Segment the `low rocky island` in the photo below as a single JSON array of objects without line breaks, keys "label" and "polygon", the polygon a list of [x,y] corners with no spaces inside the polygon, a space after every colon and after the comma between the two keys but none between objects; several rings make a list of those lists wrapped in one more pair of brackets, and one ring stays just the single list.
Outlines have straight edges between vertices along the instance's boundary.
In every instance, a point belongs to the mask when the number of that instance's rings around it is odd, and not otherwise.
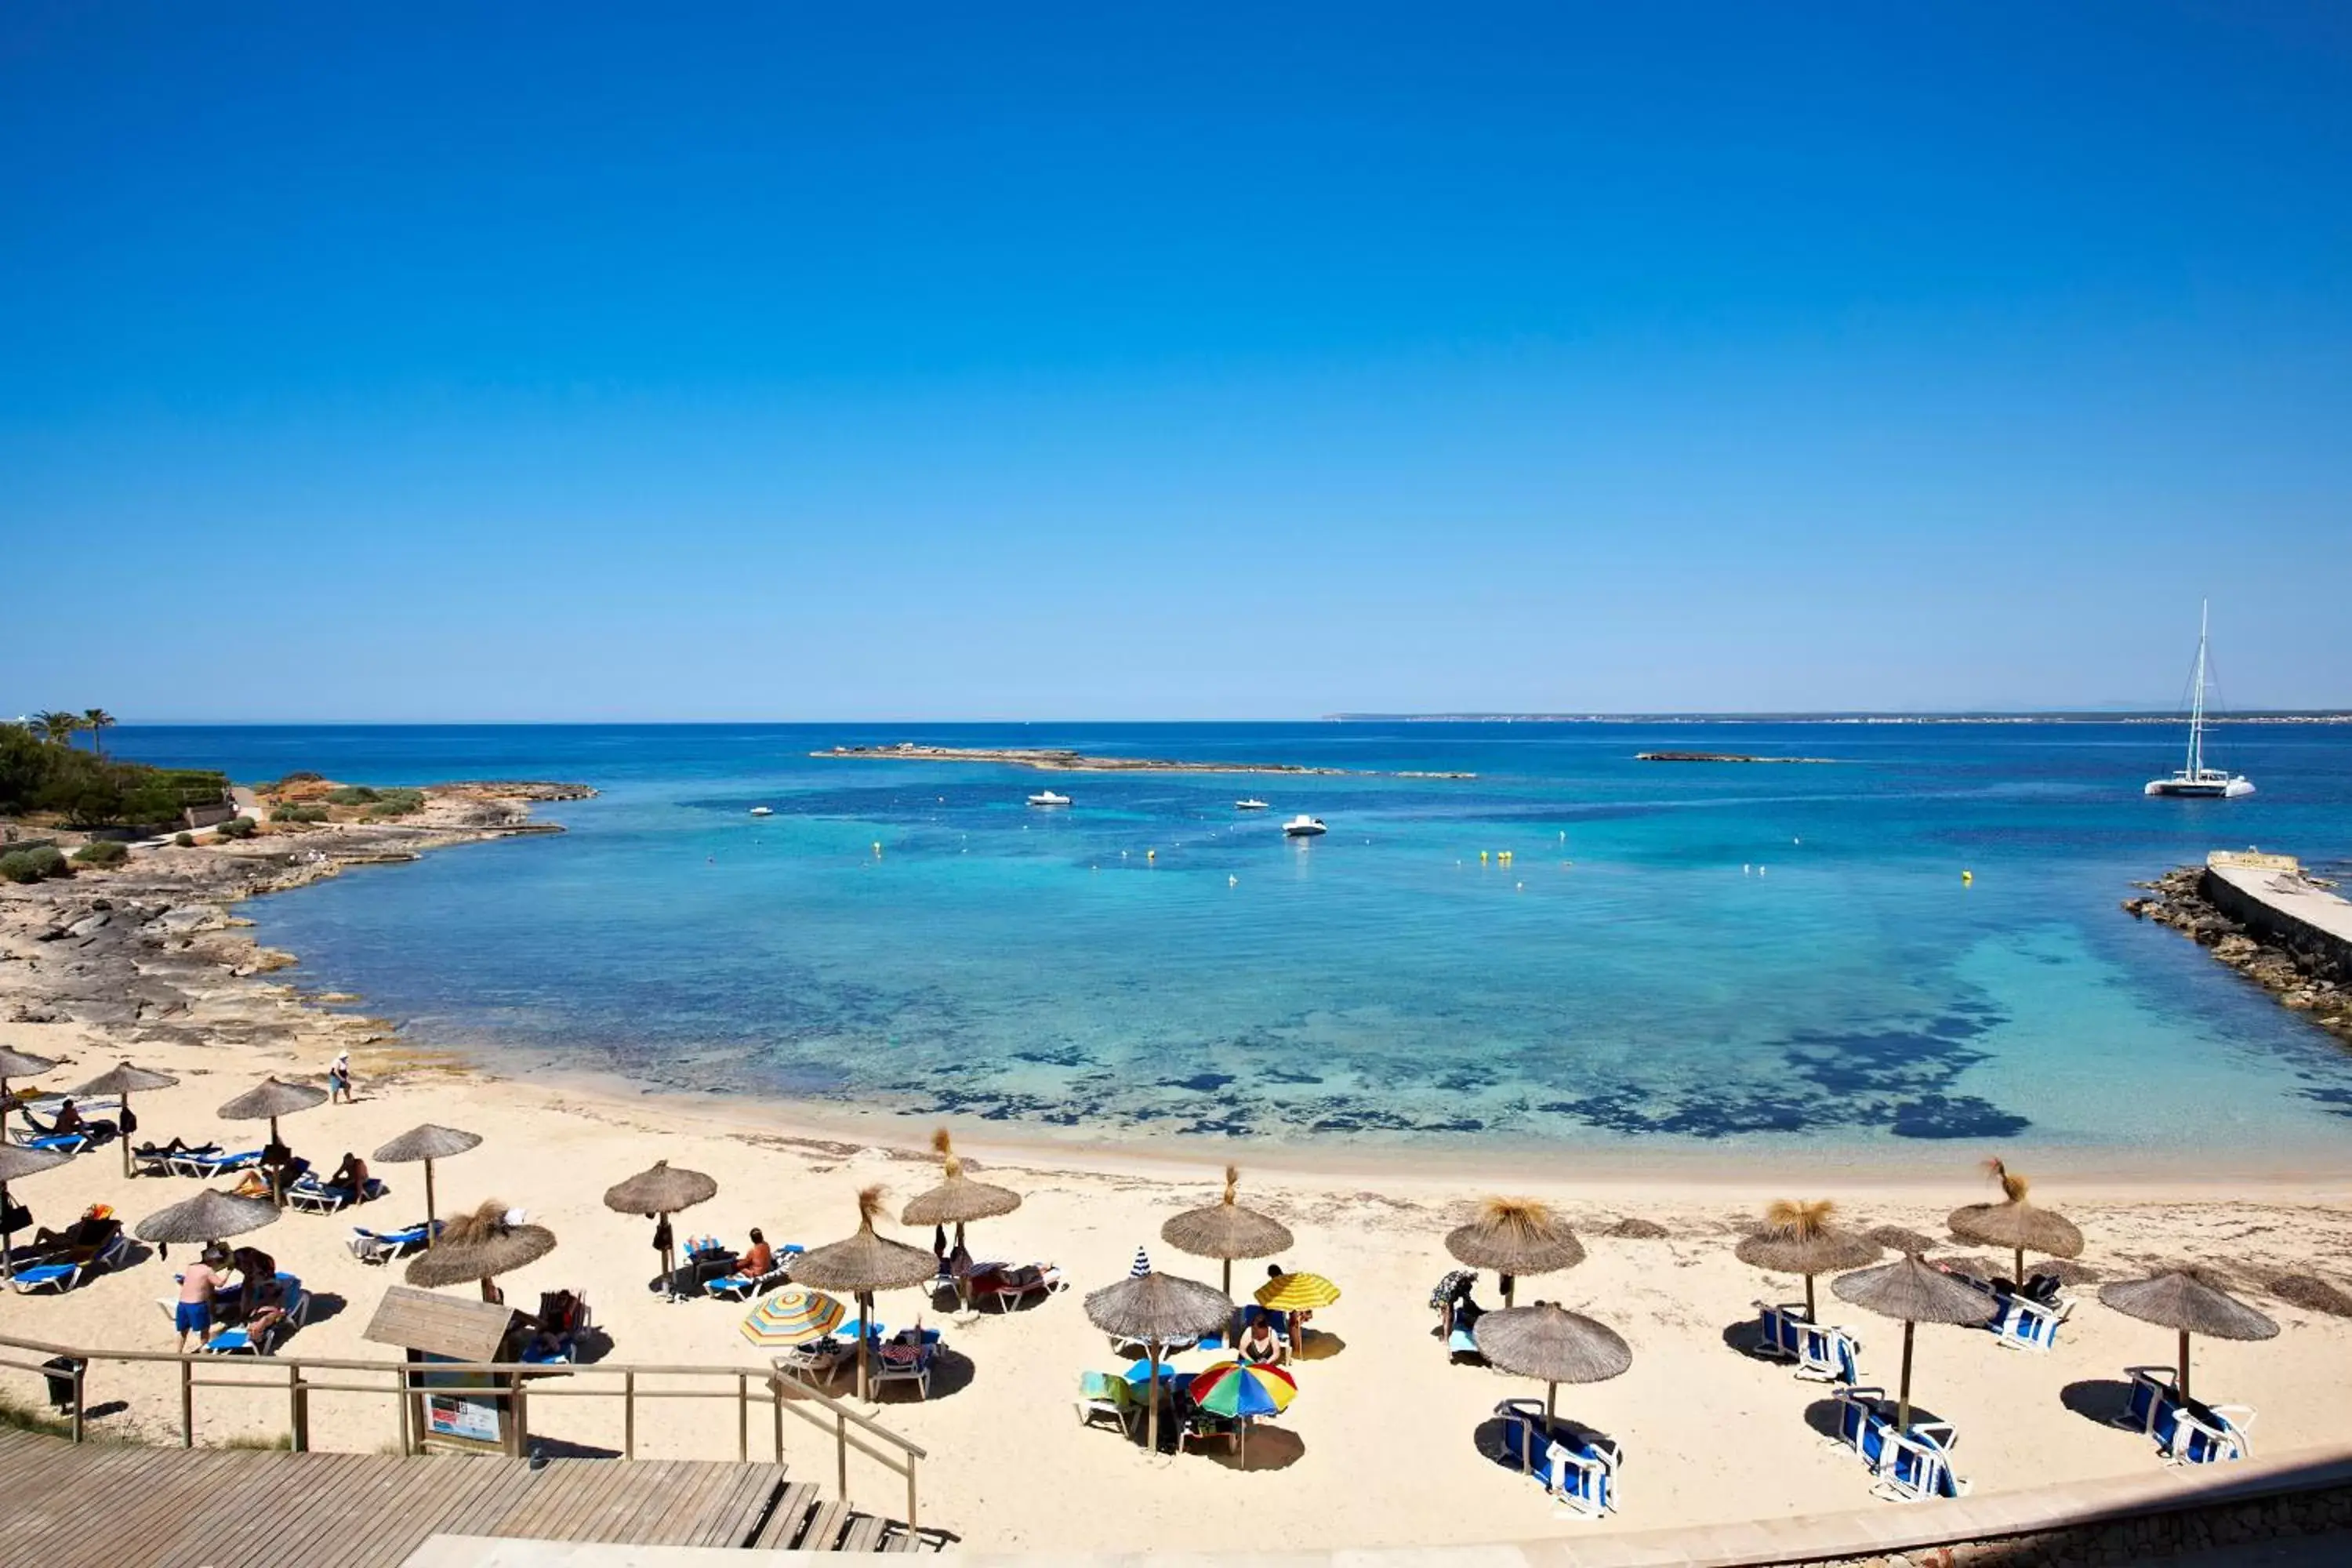
[{"label": "low rocky island", "polygon": [[1826,764],[1833,763],[1834,759],[1799,756],[1784,757],[1684,751],[1658,751],[1637,753],[1635,761],[1670,763]]},{"label": "low rocky island", "polygon": [[2181,932],[2209,950],[2212,956],[2273,994],[2284,1006],[2308,1015],[2313,1022],[2352,1043],[2352,980],[2333,954],[2312,943],[2288,941],[2233,917],[2215,902],[2205,867],[2186,865],[2140,885],[2144,895],[2122,900],[2123,910]]},{"label": "low rocky island", "polygon": [[1477,776],[1473,773],[1414,771],[1394,773],[1281,763],[1215,762],[1093,755],[1065,748],[1010,748],[940,746],[904,742],[891,744],[837,746],[811,752],[811,757],[832,760],[887,760],[989,763],[1064,773],[1129,773],[1325,776],[1374,776],[1439,779],[1469,779]]}]

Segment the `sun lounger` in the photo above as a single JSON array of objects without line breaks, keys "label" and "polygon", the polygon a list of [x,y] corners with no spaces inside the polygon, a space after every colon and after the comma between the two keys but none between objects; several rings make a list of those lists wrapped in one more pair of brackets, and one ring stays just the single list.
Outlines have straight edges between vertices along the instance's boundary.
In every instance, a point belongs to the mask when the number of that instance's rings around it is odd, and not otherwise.
[{"label": "sun lounger", "polygon": [[1548,1421],[1539,1402],[1525,1399],[1507,1399],[1496,1405],[1496,1412],[1506,1423],[1505,1447],[1507,1455],[1518,1460],[1523,1472],[1539,1479],[1566,1510],[1560,1517],[1598,1518],[1614,1510],[1614,1477],[1623,1462],[1621,1448],[1609,1439],[1556,1416]]},{"label": "sun lounger", "polygon": [[939,1330],[923,1330],[919,1343],[887,1342],[877,1347],[871,1380],[874,1390],[889,1382],[912,1382],[918,1386],[920,1396],[927,1400],[929,1379],[941,1341]]},{"label": "sun lounger", "polygon": [[28,1149],[54,1152],[76,1156],[96,1141],[87,1131],[78,1132],[41,1134],[18,1133],[14,1140],[18,1145]]},{"label": "sun lounger", "polygon": [[256,1149],[234,1153],[205,1152],[187,1151],[171,1157],[168,1163],[173,1173],[208,1180],[224,1174],[250,1169],[259,1164],[264,1151]]},{"label": "sun lounger", "polygon": [[72,1263],[47,1263],[16,1269],[10,1282],[16,1292],[23,1294],[68,1290],[78,1279],[80,1270]]},{"label": "sun lounger", "polygon": [[977,1273],[968,1277],[975,1300],[984,1291],[996,1301],[999,1311],[1009,1311],[1034,1294],[1049,1295],[1067,1287],[1057,1266],[1045,1262],[1012,1268],[999,1268],[984,1275]]},{"label": "sun lounger", "polygon": [[1448,1359],[1457,1361],[1466,1358],[1484,1359],[1476,1342],[1474,1325],[1460,1325],[1452,1329],[1447,1337]]},{"label": "sun lounger", "polygon": [[306,1321],[311,1300],[298,1277],[280,1271],[275,1277],[281,1292],[283,1313],[257,1332],[244,1324],[220,1331],[203,1344],[202,1349],[210,1353],[272,1355],[278,1344]]},{"label": "sun lounger", "polygon": [[1950,1468],[1948,1447],[1944,1435],[1950,1429],[1940,1423],[1916,1424],[1909,1434],[1887,1433],[1888,1458],[1872,1494],[1885,1500],[1916,1501],[1964,1496],[1969,1490],[1969,1483],[1957,1478]]},{"label": "sun lounger", "polygon": [[197,1148],[185,1148],[176,1152],[150,1143],[133,1151],[134,1168],[142,1174],[159,1175],[174,1173],[172,1162],[182,1154],[195,1155],[211,1155],[219,1153],[219,1145],[211,1142]]},{"label": "sun lounger", "polygon": [[2251,1407],[2241,1405],[2205,1406],[2192,1403],[2176,1405],[2167,1459],[2175,1464],[2200,1464],[2244,1458],[2251,1455],[2249,1432],[2256,1415]]},{"label": "sun lounger", "polygon": [[1877,1387],[1846,1386],[1835,1392],[1838,1424],[1836,1437],[1828,1440],[1834,1446],[1852,1447],[1875,1473],[1886,1463],[1894,1424],[1882,1412],[1885,1403],[1885,1389]]},{"label": "sun lounger", "polygon": [[1857,1383],[1860,1342],[1843,1327],[1817,1325],[1799,1322],[1796,1375],[1801,1379],[1843,1384]]},{"label": "sun lounger", "polygon": [[1106,1417],[1117,1422],[1128,1436],[1133,1436],[1133,1420],[1142,1406],[1133,1385],[1121,1374],[1097,1372],[1082,1373],[1076,1409],[1082,1426],[1095,1424]]},{"label": "sun lounger", "polygon": [[705,1284],[705,1294],[719,1300],[741,1302],[764,1293],[788,1281],[792,1259],[803,1254],[805,1248],[798,1244],[791,1244],[776,1251],[774,1264],[768,1271],[757,1276],[735,1273],[714,1279]]},{"label": "sun lounger", "polygon": [[1759,1312],[1759,1352],[1770,1358],[1792,1362],[1800,1360],[1800,1331],[1810,1324],[1801,1306],[1794,1303],[1776,1304],[1759,1300],[1753,1302]]},{"label": "sun lounger", "polygon": [[[382,1264],[403,1258],[424,1247],[427,1239],[427,1226],[421,1222],[400,1230],[379,1232],[354,1226],[348,1247],[352,1255],[363,1263]],[[445,1222],[437,1219],[432,1222],[432,1234],[437,1236]]]},{"label": "sun lounger", "polygon": [[783,1353],[772,1358],[772,1365],[803,1381],[831,1382],[854,1363],[855,1345],[826,1337],[805,1344],[787,1348]]},{"label": "sun lounger", "polygon": [[288,1187],[286,1194],[289,1204],[304,1212],[320,1214],[333,1213],[358,1202],[372,1201],[385,1194],[390,1190],[382,1180],[370,1177],[362,1191],[355,1192],[347,1187],[328,1186],[313,1176],[306,1174]]}]

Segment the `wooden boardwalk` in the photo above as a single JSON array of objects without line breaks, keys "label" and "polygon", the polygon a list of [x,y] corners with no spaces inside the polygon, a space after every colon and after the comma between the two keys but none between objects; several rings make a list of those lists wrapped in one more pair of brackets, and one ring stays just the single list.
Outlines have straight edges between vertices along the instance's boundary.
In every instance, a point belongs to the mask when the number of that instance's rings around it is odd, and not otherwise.
[{"label": "wooden boardwalk", "polygon": [[811,1550],[919,1551],[937,1543],[840,1503],[818,1503],[814,1486],[792,1482],[778,1464],[554,1458],[535,1471],[526,1461],[500,1458],[360,1455],[71,1444],[57,1438],[0,1429],[0,1568],[395,1568],[431,1534],[447,1533],[583,1542]]}]

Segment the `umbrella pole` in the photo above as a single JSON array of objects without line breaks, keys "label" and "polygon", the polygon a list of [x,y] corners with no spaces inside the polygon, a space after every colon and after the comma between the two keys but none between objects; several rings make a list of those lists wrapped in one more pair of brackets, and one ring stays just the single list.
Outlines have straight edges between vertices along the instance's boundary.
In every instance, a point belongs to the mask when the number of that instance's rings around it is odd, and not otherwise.
[{"label": "umbrella pole", "polygon": [[426,1205],[427,1212],[425,1219],[426,1249],[430,1250],[434,1240],[434,1229],[433,1221],[436,1210],[432,1159],[428,1158],[424,1161]]},{"label": "umbrella pole", "polygon": [[1557,1383],[1548,1383],[1545,1411],[1547,1428],[1554,1425],[1557,1386]]},{"label": "umbrella pole", "polygon": [[1149,1339],[1145,1342],[1149,1369],[1147,1402],[1147,1451],[1153,1456],[1157,1454],[1157,1423],[1160,1359],[1162,1353],[1161,1342]]},{"label": "umbrella pole", "polygon": [[1815,1276],[1808,1274],[1804,1276],[1806,1299],[1806,1317],[1808,1323],[1817,1323],[1818,1320],[1817,1316],[1815,1294]]},{"label": "umbrella pole", "polygon": [[[131,1136],[127,1131],[121,1131],[120,1134],[124,1178],[128,1179],[133,1176],[131,1159]],[[120,1097],[120,1106],[123,1119],[128,1120],[131,1108],[130,1091],[124,1090]]]},{"label": "umbrella pole", "polygon": [[[0,1279],[13,1279],[13,1229],[0,1230]],[[0,1183],[0,1216],[5,1216],[8,1211],[7,1189],[5,1183]]]},{"label": "umbrella pole", "polygon": [[1916,1325],[1906,1319],[1905,1325],[1898,1414],[1897,1433],[1908,1435],[1909,1423],[1914,1339]]},{"label": "umbrella pole", "polygon": [[870,1349],[872,1331],[872,1298],[870,1293],[861,1291],[856,1296],[859,1307],[858,1331],[858,1395],[861,1400],[871,1402],[870,1384]]},{"label": "umbrella pole", "polygon": [[2179,1394],[2184,1405],[2190,1400],[2189,1354],[2189,1331],[2184,1329],[2179,1331],[2179,1364],[2178,1384]]},{"label": "umbrella pole", "polygon": [[2015,1250],[2013,1265],[2013,1283],[2021,1289],[2024,1283],[2023,1257],[2023,1248],[2021,1244]]}]

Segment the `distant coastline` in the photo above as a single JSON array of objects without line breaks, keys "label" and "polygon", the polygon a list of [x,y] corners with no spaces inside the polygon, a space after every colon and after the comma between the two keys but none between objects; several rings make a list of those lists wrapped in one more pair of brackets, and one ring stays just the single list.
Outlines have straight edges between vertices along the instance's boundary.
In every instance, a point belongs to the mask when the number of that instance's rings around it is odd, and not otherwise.
[{"label": "distant coastline", "polygon": [[[1445,723],[1777,724],[1873,725],[2107,724],[2162,725],[2186,723],[2186,714],[2151,711],[2050,711],[1925,713],[1819,712],[1688,713],[1451,712],[1418,713],[1339,712],[1321,716],[1326,722]],[[2352,711],[2315,710],[2263,711],[2205,716],[2208,726],[2231,724],[2352,725]]]},{"label": "distant coastline", "polygon": [[1454,771],[1415,771],[1386,772],[1281,763],[1235,763],[1093,755],[1065,748],[953,747],[904,742],[887,744],[838,745],[808,753],[819,760],[883,760],[968,763],[1018,766],[1042,771],[1075,773],[1140,773],[1212,774],[1265,774],[1304,776],[1370,776],[1465,780],[1476,777],[1473,773]]}]

